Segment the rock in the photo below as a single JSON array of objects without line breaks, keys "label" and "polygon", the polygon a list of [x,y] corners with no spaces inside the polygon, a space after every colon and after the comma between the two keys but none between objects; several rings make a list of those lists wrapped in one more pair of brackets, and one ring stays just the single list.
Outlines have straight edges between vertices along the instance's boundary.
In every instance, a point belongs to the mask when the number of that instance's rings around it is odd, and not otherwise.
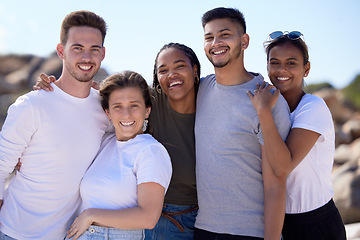
[{"label": "rock", "polygon": [[350,157],[349,155],[350,147],[348,144],[341,144],[335,149],[334,162],[335,164],[340,165],[341,165],[349,161]]},{"label": "rock", "polygon": [[331,112],[333,117],[334,121],[342,124],[353,116],[354,110],[347,106],[347,105],[342,94],[340,90],[328,88],[325,88],[318,91],[313,94],[316,95],[322,98],[323,98]]},{"label": "rock", "polygon": [[101,67],[95,76],[94,75],[93,81],[95,81],[99,83],[101,83],[104,79],[108,77],[109,75],[106,71],[106,70],[102,68]]},{"label": "rock", "polygon": [[345,225],[345,227],[347,236],[347,240],[360,240],[360,222],[358,223],[349,224]]},{"label": "rock", "polygon": [[346,134],[343,130],[342,124],[334,123],[335,125],[335,136],[336,134],[335,141],[335,146],[337,147],[342,144],[350,144],[353,139],[353,138],[349,132],[347,130]]},{"label": "rock", "polygon": [[345,135],[347,135],[351,136],[352,140],[357,139],[355,138],[360,138],[360,114],[357,114],[352,118],[346,121],[342,126],[342,131],[343,131]]},{"label": "rock", "polygon": [[31,59],[35,56],[31,55],[19,55],[12,54],[8,55],[0,55],[0,77],[3,76],[4,76],[21,68],[29,62],[31,61]]},{"label": "rock", "polygon": [[28,79],[28,87],[29,85],[31,89],[34,84],[35,84],[38,77],[41,73],[45,73],[49,75],[53,75],[57,78],[59,78],[61,74],[62,70],[62,60],[58,57],[56,52],[55,52],[49,56],[39,67],[32,72]]},{"label": "rock", "polygon": [[334,201],[339,210],[345,224],[357,222],[360,222],[360,158],[347,162],[333,171],[332,176],[334,192]]},{"label": "rock", "polygon": [[25,65],[17,70],[12,72],[5,76],[4,80],[5,84],[6,82],[8,87],[7,89],[2,89],[3,91],[7,91],[7,93],[16,93],[18,92],[20,88],[25,89],[29,88],[29,77],[34,73],[32,72],[39,68],[41,64],[45,61],[43,58],[37,57],[33,57],[30,62]]},{"label": "rock", "polygon": [[345,163],[349,161],[353,161],[352,162],[357,160],[360,159],[360,138],[358,138],[350,144],[342,144],[338,146],[335,150],[334,162],[337,164],[341,164]]}]

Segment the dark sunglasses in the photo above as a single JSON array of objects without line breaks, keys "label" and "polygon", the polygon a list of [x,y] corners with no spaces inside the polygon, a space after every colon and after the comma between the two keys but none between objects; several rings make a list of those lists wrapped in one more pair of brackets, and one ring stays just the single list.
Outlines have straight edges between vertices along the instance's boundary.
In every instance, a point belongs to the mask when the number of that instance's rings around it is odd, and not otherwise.
[{"label": "dark sunglasses", "polygon": [[291,40],[296,40],[300,38],[303,34],[301,32],[297,31],[290,31],[292,32],[284,31],[286,32],[280,31],[275,31],[270,34],[269,35],[270,39],[273,40],[278,38],[282,36],[286,36]]}]

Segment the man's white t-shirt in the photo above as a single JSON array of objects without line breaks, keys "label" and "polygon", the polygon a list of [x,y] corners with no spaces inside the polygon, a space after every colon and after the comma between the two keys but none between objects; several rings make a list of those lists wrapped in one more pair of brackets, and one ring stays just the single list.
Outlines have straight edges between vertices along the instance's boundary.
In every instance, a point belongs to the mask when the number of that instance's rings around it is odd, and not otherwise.
[{"label": "man's white t-shirt", "polygon": [[[15,103],[10,106],[6,120],[0,133],[0,198],[3,198],[3,205],[0,212],[0,230],[11,237],[23,240],[57,239],[62,240],[72,221],[76,210],[80,203],[79,189],[81,180],[97,153],[104,133],[108,126],[108,120],[100,104],[100,99],[98,91],[91,89],[90,95],[86,98],[76,98],[64,92],[53,83],[54,92],[38,91],[33,91],[18,98]],[[4,191],[4,180],[12,170],[20,157],[22,164],[21,168],[9,183],[9,187]]]}]

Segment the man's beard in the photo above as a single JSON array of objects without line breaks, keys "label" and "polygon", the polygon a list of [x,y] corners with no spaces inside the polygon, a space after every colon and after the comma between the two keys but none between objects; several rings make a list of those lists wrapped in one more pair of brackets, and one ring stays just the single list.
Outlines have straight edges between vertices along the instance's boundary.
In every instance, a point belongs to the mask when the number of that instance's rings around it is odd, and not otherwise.
[{"label": "man's beard", "polygon": [[233,57],[229,56],[231,57],[225,61],[221,62],[217,62],[217,63],[212,60],[211,55],[210,57],[207,53],[206,55],[208,59],[212,64],[215,68],[222,68],[224,67],[230,62],[234,59],[238,59],[241,55],[241,44],[240,44],[235,48],[234,52],[234,56]]},{"label": "man's beard", "polygon": [[96,72],[90,75],[89,74],[91,73],[84,75],[81,76],[75,72],[72,68],[67,65],[66,66],[66,67],[70,74],[73,78],[80,82],[87,82],[92,81],[93,77],[95,76]]}]

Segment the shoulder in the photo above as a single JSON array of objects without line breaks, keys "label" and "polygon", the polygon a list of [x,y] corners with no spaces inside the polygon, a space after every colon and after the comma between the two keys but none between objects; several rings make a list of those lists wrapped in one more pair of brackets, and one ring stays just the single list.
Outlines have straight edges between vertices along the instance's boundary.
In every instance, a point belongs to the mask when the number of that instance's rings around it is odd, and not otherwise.
[{"label": "shoulder", "polygon": [[324,100],[320,97],[315,95],[309,94],[305,94],[298,105],[296,110],[299,111],[310,111],[315,113],[320,111],[321,112],[329,112],[329,110]]},{"label": "shoulder", "polygon": [[141,134],[136,137],[136,145],[138,145],[138,147],[134,147],[137,149],[137,155],[136,159],[137,164],[163,165],[164,164],[166,165],[171,164],[170,157],[165,147],[149,134]]},{"label": "shoulder", "polygon": [[216,81],[216,79],[215,74],[211,74],[209,75],[205,76],[207,77],[202,77],[200,80],[200,84],[205,82],[209,82]]},{"label": "shoulder", "polygon": [[285,113],[282,114],[287,114],[289,117],[290,113],[290,109],[286,100],[280,92],[278,99],[275,104],[274,109],[279,109],[277,110],[281,109],[279,110]]},{"label": "shoulder", "polygon": [[253,92],[255,89],[257,85],[257,84],[261,84],[265,81],[264,80],[263,76],[259,73],[248,72],[252,75],[253,75],[253,78],[249,81],[245,83],[241,84],[241,86],[245,88],[245,89]]},{"label": "shoulder", "polygon": [[38,90],[40,91],[32,91],[18,97],[15,102],[10,106],[13,108],[20,108],[22,109],[30,107],[38,102],[41,103],[42,101],[43,103],[46,98],[47,92],[42,90]]},{"label": "shoulder", "polygon": [[148,151],[154,149],[161,149],[159,150],[165,149],[162,144],[155,139],[152,135],[145,133],[137,136],[138,142],[143,146],[143,150],[146,151]]},{"label": "shoulder", "polygon": [[101,143],[101,148],[106,146],[107,145],[111,142],[116,141],[116,136],[114,132],[106,132],[103,136]]},{"label": "shoulder", "polygon": [[293,121],[292,128],[301,128],[310,130],[318,133],[325,136],[329,133],[332,134],[334,128],[331,113],[323,99],[317,96],[309,94],[304,95],[296,109],[291,113],[292,123]]},{"label": "shoulder", "polygon": [[91,101],[96,101],[100,102],[101,100],[101,98],[99,90],[92,88],[90,89],[90,93],[89,97]]},{"label": "shoulder", "polygon": [[149,134],[141,134],[136,137],[136,142],[138,145],[137,149],[138,149],[139,156],[147,158],[154,158],[155,155],[158,159],[161,155],[163,159],[164,158],[169,158],[168,152],[167,152],[166,148],[151,135]]},{"label": "shoulder", "polygon": [[200,82],[198,92],[198,98],[200,95],[200,99],[202,95],[208,93],[209,90],[213,88],[216,84],[216,79],[215,74],[210,74],[205,77],[200,79]]},{"label": "shoulder", "polygon": [[257,83],[260,83],[258,82],[262,83],[264,80],[264,78],[260,73],[248,72],[254,76],[254,77],[255,78],[251,79]]},{"label": "shoulder", "polygon": [[91,96],[98,97],[100,96],[99,90],[92,88],[91,87],[90,92]]},{"label": "shoulder", "polygon": [[325,101],[320,97],[315,95],[309,94],[305,94],[303,97],[301,102],[305,103],[309,103],[322,105],[326,105]]},{"label": "shoulder", "polygon": [[3,131],[5,128],[5,124],[8,129],[10,129],[9,126],[20,127],[24,128],[31,127],[35,131],[39,126],[40,115],[39,113],[43,107],[48,101],[41,96],[46,93],[38,93],[41,91],[33,91],[18,97],[14,103],[8,108],[6,120],[4,124]]}]

